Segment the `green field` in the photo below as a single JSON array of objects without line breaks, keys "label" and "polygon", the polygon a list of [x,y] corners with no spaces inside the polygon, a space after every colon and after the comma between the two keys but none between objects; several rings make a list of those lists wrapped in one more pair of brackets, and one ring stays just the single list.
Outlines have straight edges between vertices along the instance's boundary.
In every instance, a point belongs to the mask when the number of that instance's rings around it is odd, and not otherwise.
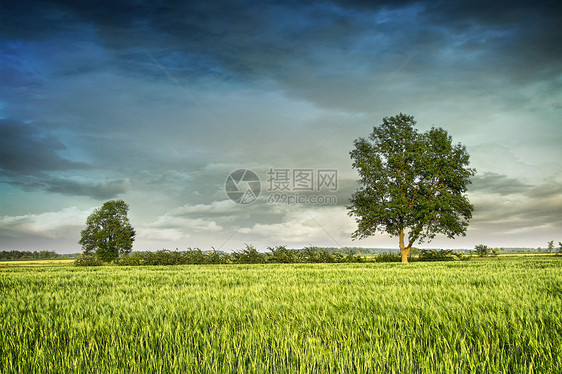
[{"label": "green field", "polygon": [[61,266],[72,265],[75,260],[73,259],[53,259],[51,260],[18,260],[0,261],[0,267],[26,266]]},{"label": "green field", "polygon": [[202,265],[147,267],[0,267],[0,373],[64,373],[68,372],[117,373],[143,372],[160,373],[461,373],[562,373],[562,262],[560,258],[537,256],[476,261],[425,263]]}]

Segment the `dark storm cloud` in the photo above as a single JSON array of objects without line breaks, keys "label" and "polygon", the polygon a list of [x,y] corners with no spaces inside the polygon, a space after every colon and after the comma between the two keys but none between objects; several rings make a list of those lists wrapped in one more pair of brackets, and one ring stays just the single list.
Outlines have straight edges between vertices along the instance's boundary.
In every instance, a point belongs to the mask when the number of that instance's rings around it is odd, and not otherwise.
[{"label": "dark storm cloud", "polygon": [[[562,183],[552,180],[547,180],[535,185],[531,185],[524,183],[519,179],[496,173],[490,172],[484,172],[471,178],[472,184],[469,188],[470,192],[492,194],[496,194],[504,196],[513,195],[520,195],[521,198],[527,197],[537,201],[541,200],[546,201],[550,199],[557,199],[562,202]],[[549,205],[547,203],[541,205],[545,207]],[[534,211],[534,209],[527,209],[527,211]]]},{"label": "dark storm cloud", "polygon": [[481,29],[480,38],[467,38],[466,48],[480,51],[482,56],[488,56],[487,60],[499,74],[504,69],[508,70],[510,78],[523,81],[533,77],[547,78],[560,72],[560,63],[562,56],[562,51],[559,47],[562,42],[562,33],[559,26],[562,21],[562,4],[558,1],[524,1],[492,2],[484,1],[470,2],[462,1],[455,4],[448,2],[434,3],[430,12],[434,12],[432,19],[437,21],[445,19],[450,20],[445,24],[450,31],[455,30],[460,36]]},{"label": "dark storm cloud", "polygon": [[[484,69],[516,79],[527,79],[538,74],[551,74],[558,70],[562,51],[558,46],[562,43],[560,27],[562,10],[559,2],[445,2],[373,1],[248,3],[206,2],[184,2],[178,1],[161,3],[128,1],[85,2],[62,1],[45,3],[33,3],[27,8],[14,1],[7,5],[2,21],[2,31],[11,38],[43,38],[49,34],[70,34],[92,29],[107,47],[118,55],[121,64],[141,70],[154,68],[144,52],[149,52],[177,73],[196,75],[202,72],[234,78],[271,78],[279,80],[296,90],[315,81],[324,79],[331,74],[340,75],[346,73],[323,71],[335,61],[353,59],[353,69],[359,65],[374,72],[396,67],[409,56],[415,56],[411,72],[428,69],[435,65],[464,62],[475,73]],[[313,71],[309,69],[311,63],[315,64]]]},{"label": "dark storm cloud", "polygon": [[[526,195],[532,198],[558,198],[562,202],[562,183],[550,180],[546,182],[531,189]],[[562,211],[559,211],[560,215],[562,219]]]},{"label": "dark storm cloud", "polygon": [[16,120],[0,119],[0,170],[18,174],[34,174],[39,172],[59,170],[81,169],[88,168],[85,164],[68,160],[60,156],[58,152],[65,150],[66,148],[55,136],[43,134],[40,128],[34,125],[26,124]]},{"label": "dark storm cloud", "polygon": [[508,177],[508,176],[490,172],[486,172],[482,174],[478,174],[471,178],[472,184],[468,189],[472,192],[482,192],[503,195],[517,194],[524,193],[530,189],[530,186],[515,178]]},{"label": "dark storm cloud", "polygon": [[[477,226],[485,227],[491,225],[504,226],[505,230],[517,228],[524,229],[539,227],[558,227],[562,222],[562,183],[552,180],[547,180],[540,184],[532,186],[523,183],[517,179],[494,173],[486,173],[472,177],[474,187],[470,191],[476,193],[474,201],[475,207],[475,221]],[[481,197],[480,192],[487,194],[497,194],[508,197],[508,199],[502,199],[495,197]]]},{"label": "dark storm cloud", "polygon": [[[523,85],[541,80],[548,83],[541,89],[555,94],[558,89],[554,79],[560,72],[562,33],[557,25],[562,23],[560,5],[554,2],[501,2],[365,1],[267,2],[159,2],[123,1],[77,2],[73,1],[31,2],[25,6],[13,2],[5,6],[0,27],[7,40],[40,41],[57,49],[80,50],[84,44],[90,43],[102,49],[105,59],[81,59],[69,55],[68,63],[56,60],[48,64],[52,81],[59,76],[98,70],[145,81],[172,83],[155,62],[161,64],[177,79],[191,88],[213,84],[217,81],[247,85],[269,84],[269,89],[281,91],[292,99],[309,102],[319,107],[346,111],[375,112],[384,108],[407,111],[421,102],[443,103],[453,95],[461,102],[490,95],[498,106],[510,107],[530,105],[527,98],[510,89],[512,83]],[[29,89],[22,93],[23,85],[6,83],[6,93],[27,101],[42,78],[20,72]],[[18,46],[0,44],[0,48],[17,55]],[[6,67],[16,69],[13,62],[7,61]]]},{"label": "dark storm cloud", "polygon": [[40,190],[68,196],[87,196],[94,199],[103,200],[110,199],[126,192],[129,186],[129,181],[126,179],[107,179],[101,182],[84,179],[69,178],[52,176],[46,173],[42,173],[35,175],[18,175],[11,173],[0,173],[0,180],[19,187],[25,190]]},{"label": "dark storm cloud", "polygon": [[90,166],[84,163],[72,161],[61,157],[59,153],[67,148],[54,135],[44,135],[40,127],[13,120],[0,119],[0,180],[23,188],[27,190],[40,190],[74,196],[88,196],[98,199],[105,199],[114,197],[126,191],[128,183],[123,179],[115,179],[98,182],[87,180],[79,180],[55,176],[51,173],[81,170],[91,170]]},{"label": "dark storm cloud", "polygon": [[520,229],[532,230],[541,227],[559,228],[562,223],[562,194],[555,198],[537,198],[530,200],[521,195],[517,198],[510,201],[504,201],[499,199],[487,200],[474,199],[473,203],[475,204],[474,218],[470,224],[485,231],[489,230],[498,232]]},{"label": "dark storm cloud", "polygon": [[77,181],[59,178],[53,178],[43,181],[46,191],[57,193],[65,195],[76,196],[89,196],[95,199],[105,200],[113,198],[125,192],[128,186],[128,181],[124,179],[114,179],[101,182],[81,181]]}]

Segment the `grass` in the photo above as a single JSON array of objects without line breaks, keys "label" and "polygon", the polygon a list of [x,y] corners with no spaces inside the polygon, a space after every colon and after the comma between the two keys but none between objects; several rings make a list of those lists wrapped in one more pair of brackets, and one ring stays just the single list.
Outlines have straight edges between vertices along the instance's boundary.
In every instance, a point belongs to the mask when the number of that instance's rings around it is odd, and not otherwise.
[{"label": "grass", "polygon": [[399,373],[562,373],[562,262],[559,257],[534,257],[440,263],[298,264],[157,266],[151,267],[22,267],[0,268],[0,373],[58,373],[62,372],[121,373],[139,372],[192,373]]}]

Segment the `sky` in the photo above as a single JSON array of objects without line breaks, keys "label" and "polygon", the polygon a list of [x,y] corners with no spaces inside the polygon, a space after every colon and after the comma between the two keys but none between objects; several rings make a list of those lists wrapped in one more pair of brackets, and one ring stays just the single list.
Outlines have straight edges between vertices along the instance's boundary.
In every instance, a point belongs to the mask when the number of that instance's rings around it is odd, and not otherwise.
[{"label": "sky", "polygon": [[108,200],[123,199],[129,204],[129,218],[137,233],[133,250],[147,250],[199,248],[232,251],[251,243],[261,250],[281,244],[293,249],[305,246],[398,248],[398,240],[383,233],[358,241],[350,238],[357,225],[346,209],[359,177],[349,156],[355,139],[366,136],[386,117],[404,113],[415,116],[420,133],[434,126],[445,128],[455,143],[465,144],[476,172],[467,194],[475,209],[466,236],[451,240],[439,235],[421,248],[472,248],[478,244],[500,247],[546,247],[549,240],[562,241],[562,33],[562,4],[558,1],[227,1],[23,1],[3,1],[0,10],[0,250],[52,250],[62,253],[80,252],[78,241],[88,215]]}]

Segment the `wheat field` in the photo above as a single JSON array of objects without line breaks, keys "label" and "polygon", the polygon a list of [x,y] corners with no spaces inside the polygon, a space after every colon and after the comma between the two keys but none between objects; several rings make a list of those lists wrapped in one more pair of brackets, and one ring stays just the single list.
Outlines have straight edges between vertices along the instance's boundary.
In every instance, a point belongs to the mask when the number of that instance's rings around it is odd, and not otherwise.
[{"label": "wheat field", "polygon": [[424,263],[201,265],[126,267],[75,267],[69,266],[0,268],[0,373],[7,373],[304,373],[562,373],[562,261],[559,257],[535,257],[475,261]]}]

